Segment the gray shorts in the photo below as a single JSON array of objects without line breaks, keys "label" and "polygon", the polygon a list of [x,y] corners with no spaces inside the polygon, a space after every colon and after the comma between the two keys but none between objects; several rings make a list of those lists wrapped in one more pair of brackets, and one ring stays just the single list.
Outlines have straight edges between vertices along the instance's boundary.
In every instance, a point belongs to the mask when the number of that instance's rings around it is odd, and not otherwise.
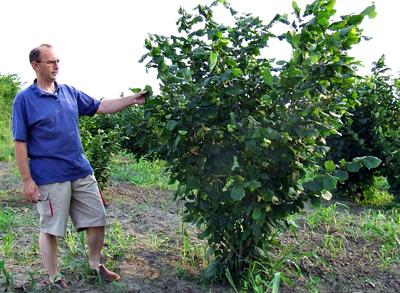
[{"label": "gray shorts", "polygon": [[106,222],[106,214],[102,198],[94,175],[90,175],[83,178],[73,181],[43,185],[39,186],[39,200],[37,207],[40,217],[40,231],[46,233],[57,236],[64,236],[66,231],[67,225],[68,215],[70,215],[73,224],[77,231],[83,230],[90,227],[96,227],[105,226]]}]

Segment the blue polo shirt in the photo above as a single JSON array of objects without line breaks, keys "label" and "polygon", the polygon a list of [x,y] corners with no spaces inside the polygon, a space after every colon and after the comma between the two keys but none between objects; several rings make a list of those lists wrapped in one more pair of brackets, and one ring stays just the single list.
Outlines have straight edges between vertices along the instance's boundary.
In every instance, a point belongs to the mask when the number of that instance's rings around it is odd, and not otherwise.
[{"label": "blue polo shirt", "polygon": [[14,140],[26,142],[27,146],[31,175],[34,181],[39,185],[76,180],[92,173],[93,169],[84,155],[79,130],[79,115],[95,115],[101,102],[70,86],[56,83],[56,90],[54,94],[47,93],[38,88],[36,82],[16,95],[13,105],[12,122],[12,131]]}]

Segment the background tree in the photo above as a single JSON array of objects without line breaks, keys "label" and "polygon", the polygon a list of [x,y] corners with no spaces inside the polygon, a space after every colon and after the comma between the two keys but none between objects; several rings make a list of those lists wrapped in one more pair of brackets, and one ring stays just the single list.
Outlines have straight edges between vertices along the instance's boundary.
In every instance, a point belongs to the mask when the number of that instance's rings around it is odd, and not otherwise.
[{"label": "background tree", "polygon": [[120,149],[122,138],[121,131],[118,124],[114,124],[112,115],[96,115],[92,117],[80,117],[80,132],[84,151],[87,158],[91,164],[94,170],[94,173],[98,182],[101,193],[103,194],[103,191],[108,184],[108,180],[111,174],[111,169],[112,159]]},{"label": "background tree", "polygon": [[371,75],[361,80],[358,84],[356,89],[358,94],[357,103],[342,120],[344,126],[340,129],[341,135],[328,138],[328,145],[332,147],[328,156],[336,161],[342,158],[350,159],[358,156],[371,155],[378,157],[383,161],[379,168],[352,173],[347,181],[340,185],[338,190],[342,195],[350,197],[363,197],[364,191],[373,185],[375,176],[383,176],[387,178],[390,186],[390,192],[400,200],[400,114],[399,79],[392,76],[389,68],[385,64],[383,55],[374,65]]},{"label": "background tree", "polygon": [[18,76],[13,74],[8,74],[4,75],[0,74],[0,160],[8,159],[12,152],[11,136],[10,127],[12,106],[13,100],[15,96],[19,91],[21,86],[20,80]]}]

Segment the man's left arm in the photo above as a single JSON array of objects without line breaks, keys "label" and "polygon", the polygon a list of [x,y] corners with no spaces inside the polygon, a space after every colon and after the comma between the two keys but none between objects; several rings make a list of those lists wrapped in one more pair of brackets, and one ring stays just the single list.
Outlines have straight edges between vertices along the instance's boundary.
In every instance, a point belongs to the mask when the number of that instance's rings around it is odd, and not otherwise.
[{"label": "man's left arm", "polygon": [[96,113],[99,114],[109,114],[113,113],[118,112],[132,105],[137,104],[144,104],[147,93],[146,91],[142,91],[133,95],[132,95],[117,99],[107,99],[101,100],[99,107]]}]

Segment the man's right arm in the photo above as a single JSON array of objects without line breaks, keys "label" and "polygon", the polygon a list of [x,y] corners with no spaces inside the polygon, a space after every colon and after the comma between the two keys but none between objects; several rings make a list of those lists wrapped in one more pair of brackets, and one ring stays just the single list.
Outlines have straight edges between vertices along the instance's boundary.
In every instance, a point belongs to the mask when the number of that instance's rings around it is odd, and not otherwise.
[{"label": "man's right arm", "polygon": [[38,192],[38,188],[36,184],[32,179],[29,167],[28,161],[27,146],[26,142],[20,141],[15,141],[14,146],[15,159],[23,182],[23,194],[25,198],[28,202],[37,202],[39,194]]}]

